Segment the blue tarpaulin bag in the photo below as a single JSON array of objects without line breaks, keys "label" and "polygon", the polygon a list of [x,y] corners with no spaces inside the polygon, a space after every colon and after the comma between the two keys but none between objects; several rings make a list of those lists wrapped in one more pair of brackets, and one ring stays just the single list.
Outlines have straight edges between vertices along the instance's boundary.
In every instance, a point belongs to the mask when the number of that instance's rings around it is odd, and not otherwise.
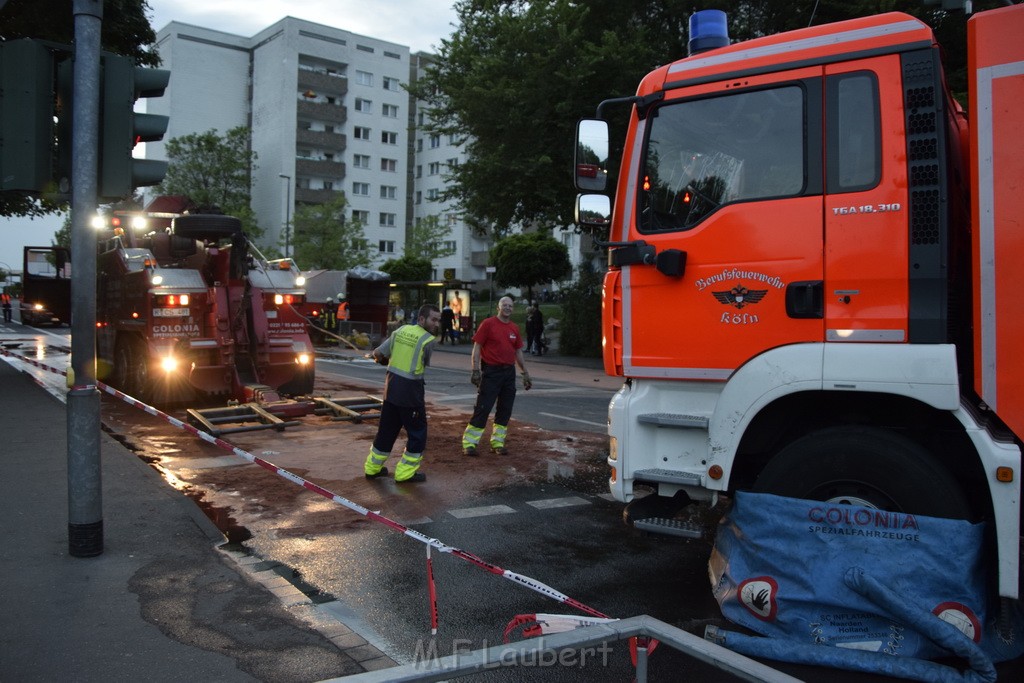
[{"label": "blue tarpaulin bag", "polygon": [[[708,568],[713,590],[724,617],[761,635],[798,643],[925,659],[950,656],[949,641],[924,634],[933,614],[965,635],[964,644],[972,653],[985,637],[986,609],[985,574],[982,559],[984,525],[846,505],[786,498],[772,495],[740,492],[721,522]],[[870,594],[864,586],[875,585],[920,610],[923,620],[908,619],[889,603]]]}]

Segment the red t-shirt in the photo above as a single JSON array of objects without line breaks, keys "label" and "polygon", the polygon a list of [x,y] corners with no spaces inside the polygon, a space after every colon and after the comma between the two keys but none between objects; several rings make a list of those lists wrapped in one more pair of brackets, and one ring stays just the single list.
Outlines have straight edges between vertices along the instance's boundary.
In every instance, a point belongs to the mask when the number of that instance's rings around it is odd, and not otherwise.
[{"label": "red t-shirt", "polygon": [[524,346],[518,326],[510,321],[505,323],[493,315],[485,319],[477,329],[473,337],[473,341],[481,346],[481,358],[484,363],[490,365],[514,365],[516,360],[516,351]]}]

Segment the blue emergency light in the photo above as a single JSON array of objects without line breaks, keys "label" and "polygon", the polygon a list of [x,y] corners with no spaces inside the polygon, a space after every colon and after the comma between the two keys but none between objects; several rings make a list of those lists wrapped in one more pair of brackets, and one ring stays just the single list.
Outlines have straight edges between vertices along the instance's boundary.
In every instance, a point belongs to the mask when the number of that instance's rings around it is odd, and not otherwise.
[{"label": "blue emergency light", "polygon": [[688,52],[690,56],[706,51],[728,46],[731,42],[728,33],[726,12],[712,9],[699,11],[692,14],[689,20],[689,33]]}]

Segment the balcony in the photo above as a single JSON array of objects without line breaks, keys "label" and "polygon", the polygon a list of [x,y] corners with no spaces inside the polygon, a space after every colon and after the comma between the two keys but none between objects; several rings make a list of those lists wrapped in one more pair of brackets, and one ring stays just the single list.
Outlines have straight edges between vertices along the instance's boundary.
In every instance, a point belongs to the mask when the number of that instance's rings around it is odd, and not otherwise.
[{"label": "balcony", "polygon": [[470,265],[474,267],[484,267],[489,265],[489,251],[473,251],[470,256]]},{"label": "balcony", "polygon": [[299,68],[298,73],[298,85],[300,90],[311,90],[318,94],[325,95],[335,95],[340,96],[346,94],[348,90],[348,80],[345,76],[330,75],[324,72]]},{"label": "balcony", "polygon": [[345,177],[345,163],[337,161],[297,158],[296,161],[296,176],[327,178],[340,179]]},{"label": "balcony", "polygon": [[295,188],[295,198],[297,202],[315,204],[325,204],[342,194],[341,192],[336,190]]},{"label": "balcony", "polygon": [[298,129],[296,136],[297,142],[307,145],[312,148],[333,151],[341,151],[345,149],[347,145],[347,140],[344,134],[321,131],[315,131],[303,129]]},{"label": "balcony", "polygon": [[347,119],[347,112],[345,107],[335,104],[313,102],[309,101],[299,100],[297,108],[298,118],[308,120],[313,120],[336,124],[344,123]]}]

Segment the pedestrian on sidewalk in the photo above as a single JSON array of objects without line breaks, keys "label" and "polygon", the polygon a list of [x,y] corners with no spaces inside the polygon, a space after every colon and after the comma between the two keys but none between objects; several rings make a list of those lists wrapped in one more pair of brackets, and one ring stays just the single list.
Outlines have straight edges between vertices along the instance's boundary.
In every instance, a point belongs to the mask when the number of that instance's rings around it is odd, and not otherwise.
[{"label": "pedestrian on sidewalk", "polygon": [[383,401],[376,435],[364,465],[364,475],[369,480],[388,475],[388,468],[384,466],[402,428],[406,429],[407,443],[402,456],[395,468],[395,482],[423,482],[427,478],[419,470],[427,440],[427,422],[424,374],[440,324],[440,311],[435,304],[425,304],[419,309],[416,324],[403,325],[394,331],[381,346],[373,350],[373,357],[379,364],[387,364]]},{"label": "pedestrian on sidewalk", "polygon": [[543,332],[544,328],[543,317],[540,307],[536,301],[532,301],[530,306],[527,311],[525,322],[527,341],[527,351],[533,355],[541,355],[544,349],[543,344]]},{"label": "pedestrian on sidewalk", "polygon": [[12,322],[12,301],[11,296],[5,289],[0,296],[0,301],[2,301],[3,316],[4,322]]},{"label": "pedestrian on sidewalk", "polygon": [[441,311],[440,326],[441,332],[439,344],[443,345],[446,339],[454,345],[455,341],[453,328],[454,318],[454,313],[450,303],[446,303]]},{"label": "pedestrian on sidewalk", "polygon": [[508,452],[505,444],[516,393],[516,365],[521,369],[524,389],[528,391],[532,388],[532,382],[524,364],[523,349],[524,345],[518,326],[510,320],[514,306],[512,298],[506,296],[499,300],[497,317],[487,317],[478,327],[473,337],[474,343],[471,354],[471,381],[478,389],[473,415],[464,432],[462,441],[463,453],[468,456],[475,456],[492,408],[497,404],[490,439],[490,446],[494,452],[504,455]]}]

